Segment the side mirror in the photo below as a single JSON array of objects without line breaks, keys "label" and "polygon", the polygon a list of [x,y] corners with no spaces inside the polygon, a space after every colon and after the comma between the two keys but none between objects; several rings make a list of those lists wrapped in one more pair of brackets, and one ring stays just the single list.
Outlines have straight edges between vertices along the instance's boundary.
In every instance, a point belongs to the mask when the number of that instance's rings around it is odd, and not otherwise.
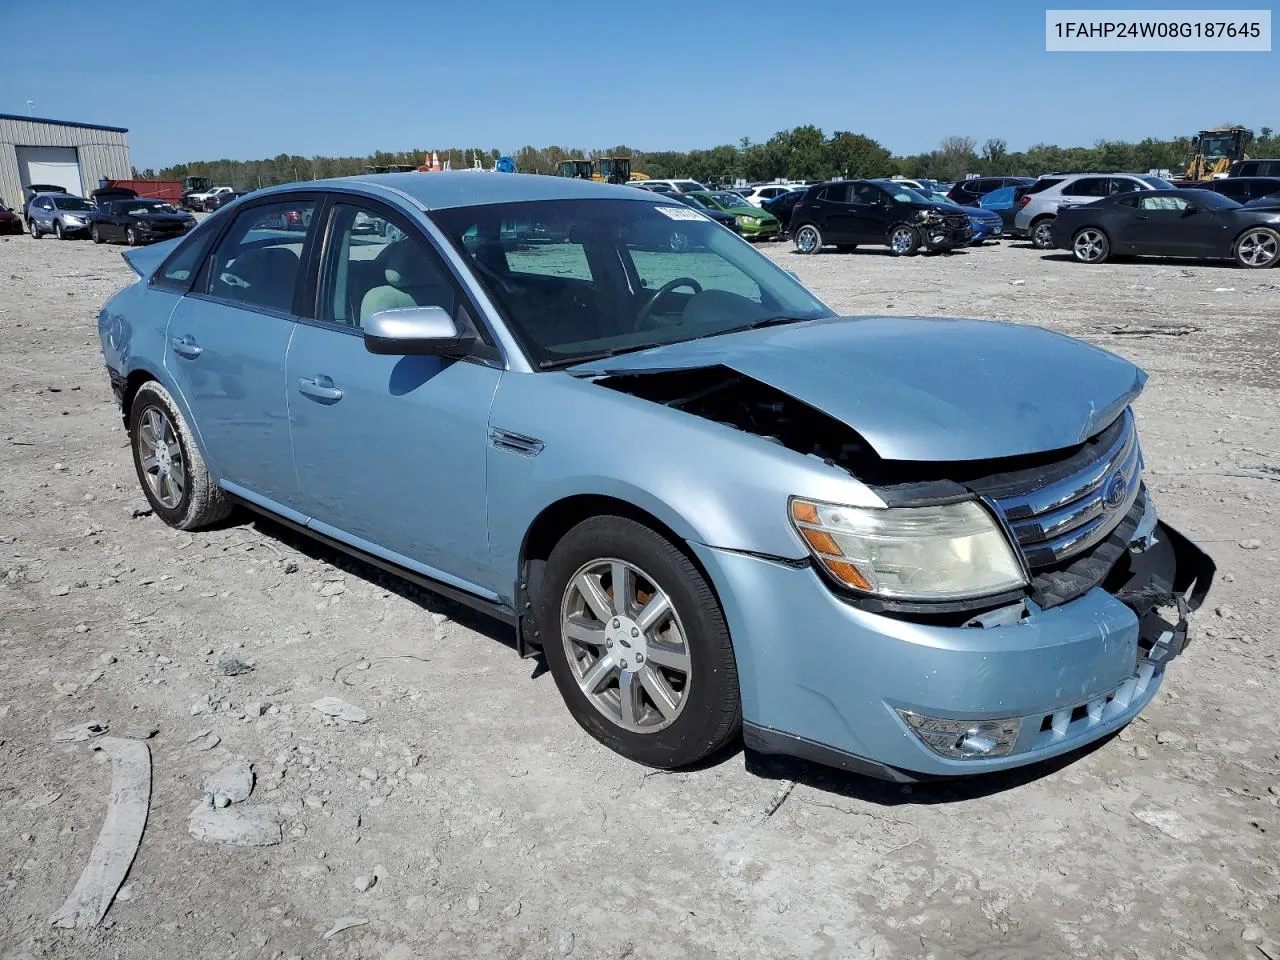
[{"label": "side mirror", "polygon": [[384,355],[433,355],[442,356],[466,353],[476,340],[470,332],[460,330],[456,322],[444,308],[435,305],[393,309],[376,312],[363,323],[363,337],[365,346],[369,353]]},{"label": "side mirror", "polygon": [[1200,211],[1199,207],[1193,203],[1188,203],[1183,211],[1183,216],[1190,216],[1196,214]]}]

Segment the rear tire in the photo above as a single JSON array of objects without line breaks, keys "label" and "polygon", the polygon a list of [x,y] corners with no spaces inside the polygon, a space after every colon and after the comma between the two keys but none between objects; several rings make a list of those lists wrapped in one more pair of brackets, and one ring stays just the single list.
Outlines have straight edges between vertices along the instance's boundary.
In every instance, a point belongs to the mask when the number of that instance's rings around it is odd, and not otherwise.
[{"label": "rear tire", "polygon": [[1100,264],[1106,261],[1110,255],[1109,239],[1103,230],[1095,227],[1085,227],[1077,230],[1072,239],[1072,253],[1079,262],[1090,264]]},{"label": "rear tire", "polygon": [[[224,519],[232,510],[231,502],[209,474],[201,453],[181,412],[167,390],[158,381],[148,381],[137,390],[129,410],[129,429],[135,469],[142,490],[153,510],[166,524],[184,530],[198,529]],[[147,459],[157,452],[156,437],[166,446],[162,465]],[[160,466],[169,477],[169,483],[164,482]]]},{"label": "rear tire", "polygon": [[[706,579],[688,557],[660,534],[636,521],[616,516],[597,516],[577,524],[551,551],[536,598],[538,623],[547,664],[572,715],[584,730],[610,749],[638,763],[660,768],[675,768],[697,763],[716,753],[740,732],[741,704],[734,653],[722,610]],[[670,608],[644,628],[644,611],[661,593]],[[618,603],[612,570],[631,570],[622,602]],[[592,594],[603,607],[598,614],[578,586],[584,582],[599,588]],[[635,692],[634,707],[623,712],[624,674],[626,689]],[[628,716],[644,721],[626,725]],[[618,638],[605,640],[611,629]],[[679,659],[688,669],[672,665]],[[566,639],[566,623],[573,632]]]},{"label": "rear tire", "polygon": [[1237,240],[1233,248],[1233,257],[1238,265],[1247,269],[1263,269],[1275,266],[1280,260],[1280,232],[1268,227],[1251,227],[1243,232]]},{"label": "rear tire", "polygon": [[1045,250],[1053,248],[1052,227],[1054,216],[1044,216],[1031,224],[1029,233],[1032,244],[1037,249]]},{"label": "rear tire", "polygon": [[824,245],[824,241],[818,227],[812,224],[803,224],[794,231],[794,243],[796,252],[801,254],[810,255],[818,253]]}]

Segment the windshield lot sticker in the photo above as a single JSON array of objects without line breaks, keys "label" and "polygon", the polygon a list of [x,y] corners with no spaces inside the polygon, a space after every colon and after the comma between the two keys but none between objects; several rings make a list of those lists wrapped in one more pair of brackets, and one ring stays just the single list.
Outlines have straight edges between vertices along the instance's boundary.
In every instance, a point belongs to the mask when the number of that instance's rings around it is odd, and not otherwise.
[{"label": "windshield lot sticker", "polygon": [[683,221],[697,221],[705,218],[702,214],[695,210],[685,207],[679,207],[657,206],[656,209],[670,218],[674,220]]}]

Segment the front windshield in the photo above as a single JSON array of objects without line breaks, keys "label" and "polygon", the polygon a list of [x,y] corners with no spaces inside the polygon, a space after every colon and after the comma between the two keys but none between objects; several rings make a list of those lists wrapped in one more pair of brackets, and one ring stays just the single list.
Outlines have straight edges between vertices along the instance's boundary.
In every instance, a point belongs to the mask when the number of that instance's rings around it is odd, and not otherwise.
[{"label": "front windshield", "polygon": [[677,188],[683,192],[696,191],[705,191],[707,188],[702,184],[698,182],[689,180],[691,181],[676,181],[675,184]]},{"label": "front windshield", "polygon": [[894,200],[905,203],[925,203],[932,202],[924,194],[918,191],[891,181],[877,181],[878,185],[887,191]]},{"label": "front windshield", "polygon": [[120,204],[120,212],[127,214],[152,213],[172,213],[176,210],[167,203],[156,201],[136,201]]},{"label": "front windshield", "polygon": [[1175,185],[1157,176],[1149,175],[1145,175],[1138,178],[1156,189],[1165,190],[1170,190],[1177,189]]},{"label": "front windshield", "polygon": [[710,198],[715,205],[725,209],[732,209],[750,206],[743,196],[734,192],[718,192],[710,194]]},{"label": "front windshield", "polygon": [[430,216],[467,261],[533,363],[547,367],[619,352],[720,334],[774,318],[815,319],[833,315],[791,276],[738,237],[699,214],[661,198],[651,202],[607,199],[526,202],[443,209]]},{"label": "front windshield", "polygon": [[1206,135],[1200,139],[1200,153],[1208,158],[1215,159],[1233,155],[1237,141],[1236,134]]},{"label": "front windshield", "polygon": [[85,199],[78,197],[68,197],[57,197],[53,199],[54,206],[58,209],[62,210],[77,211],[87,211],[93,209],[93,206]]}]

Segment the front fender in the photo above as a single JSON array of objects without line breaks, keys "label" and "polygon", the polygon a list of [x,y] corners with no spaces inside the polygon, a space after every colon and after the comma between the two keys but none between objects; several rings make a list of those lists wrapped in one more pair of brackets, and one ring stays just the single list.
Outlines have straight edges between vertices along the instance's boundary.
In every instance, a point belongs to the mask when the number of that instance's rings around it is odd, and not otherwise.
[{"label": "front fender", "polygon": [[790,559],[806,558],[808,551],[789,523],[788,500],[795,495],[854,505],[881,507],[883,501],[844,470],[784,448],[765,439],[563,373],[507,374],[501,379],[491,414],[491,433],[507,431],[539,442],[538,453],[520,452],[491,439],[488,455],[488,523],[496,590],[507,593],[517,578],[521,547],[534,520],[550,506],[569,497],[589,494],[616,498],[650,513],[683,539],[715,547]]}]

